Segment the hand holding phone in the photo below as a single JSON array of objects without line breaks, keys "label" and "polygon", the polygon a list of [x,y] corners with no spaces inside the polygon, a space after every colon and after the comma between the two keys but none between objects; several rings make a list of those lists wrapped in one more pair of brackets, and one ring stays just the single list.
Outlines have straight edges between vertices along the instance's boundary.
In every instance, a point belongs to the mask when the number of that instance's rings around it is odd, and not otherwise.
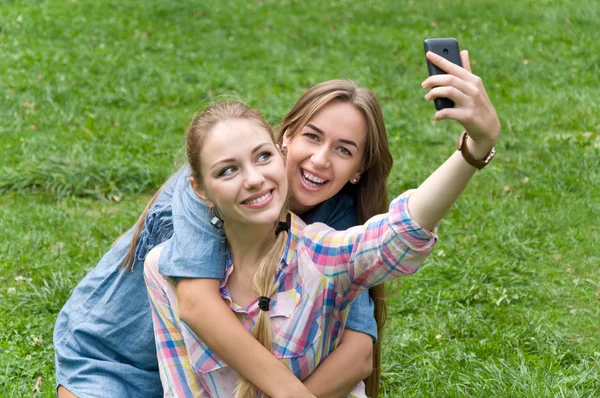
[{"label": "hand holding phone", "polygon": [[[453,102],[453,107],[449,107],[440,109],[435,103],[438,110],[435,114],[435,120],[454,120],[460,123],[467,132],[470,138],[470,142],[478,148],[474,153],[480,149],[483,155],[487,154],[496,142],[500,132],[500,122],[496,112],[487,94],[481,78],[471,72],[469,54],[465,51],[459,53],[455,60],[461,60],[460,64],[446,58],[453,50],[446,46],[441,48],[442,55],[432,52],[427,53],[426,58],[443,74],[435,74],[435,69],[429,69],[434,73],[422,82],[421,86],[429,91],[424,98],[429,101],[439,98],[450,98]],[[444,48],[448,50],[448,54],[445,54]],[[457,46],[454,51],[458,52]]]},{"label": "hand holding phone", "polygon": [[[458,42],[455,38],[432,38],[424,40],[424,49],[426,54],[429,50],[430,51],[462,67],[459,47]],[[439,110],[446,108],[454,108],[454,102],[447,98],[437,98],[434,100],[435,108]],[[429,75],[430,76],[434,75],[447,74],[447,73],[427,60],[427,64]]]}]

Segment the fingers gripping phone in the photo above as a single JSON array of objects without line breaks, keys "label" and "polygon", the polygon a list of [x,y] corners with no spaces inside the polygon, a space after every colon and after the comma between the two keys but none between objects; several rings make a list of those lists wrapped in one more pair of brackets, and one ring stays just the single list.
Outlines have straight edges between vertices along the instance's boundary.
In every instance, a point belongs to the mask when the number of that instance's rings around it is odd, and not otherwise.
[{"label": "fingers gripping phone", "polygon": [[[455,38],[432,38],[424,40],[424,45],[425,53],[430,51],[462,67],[458,42]],[[435,108],[439,110],[446,108],[454,108],[454,102],[447,98],[437,98],[434,100]],[[428,60],[427,61],[429,76],[443,74],[448,74]]]}]

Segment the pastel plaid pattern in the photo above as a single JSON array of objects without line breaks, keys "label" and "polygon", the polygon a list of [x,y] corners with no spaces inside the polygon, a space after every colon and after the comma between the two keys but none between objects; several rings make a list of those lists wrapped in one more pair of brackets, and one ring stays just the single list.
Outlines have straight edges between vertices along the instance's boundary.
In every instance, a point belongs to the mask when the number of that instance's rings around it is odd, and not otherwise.
[{"label": "pastel plaid pattern", "polygon": [[[430,253],[437,240],[436,231],[427,231],[414,222],[407,211],[409,191],[392,202],[389,213],[371,218],[366,224],[343,231],[335,231],[323,224],[306,225],[294,214],[289,214],[290,230],[286,249],[275,278],[278,288],[272,299],[269,313],[273,331],[273,353],[300,379],[306,378],[340,343],[350,303],[361,292],[370,287],[401,276],[414,273]],[[178,317],[174,282],[158,273],[157,262],[161,248],[155,248],[146,261],[145,274],[152,309],[156,342],[162,383],[167,397],[232,397],[238,375],[205,346]],[[228,259],[227,272],[221,287],[221,294],[233,311],[243,315],[242,324],[251,331],[260,309],[255,299],[246,309],[232,302],[226,283],[235,266]],[[361,382],[349,396],[365,397],[364,386]]]}]

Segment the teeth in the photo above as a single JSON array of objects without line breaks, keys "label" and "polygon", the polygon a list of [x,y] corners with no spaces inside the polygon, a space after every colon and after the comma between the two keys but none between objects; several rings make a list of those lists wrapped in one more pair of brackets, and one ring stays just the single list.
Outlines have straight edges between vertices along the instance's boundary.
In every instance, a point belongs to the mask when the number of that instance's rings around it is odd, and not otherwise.
[{"label": "teeth", "polygon": [[264,201],[270,196],[270,192],[260,197],[249,201],[246,201],[243,203],[248,204],[254,204],[259,203]]},{"label": "teeth", "polygon": [[302,170],[303,177],[309,181],[310,182],[317,184],[322,184],[326,182],[326,180],[320,178],[304,170]]}]

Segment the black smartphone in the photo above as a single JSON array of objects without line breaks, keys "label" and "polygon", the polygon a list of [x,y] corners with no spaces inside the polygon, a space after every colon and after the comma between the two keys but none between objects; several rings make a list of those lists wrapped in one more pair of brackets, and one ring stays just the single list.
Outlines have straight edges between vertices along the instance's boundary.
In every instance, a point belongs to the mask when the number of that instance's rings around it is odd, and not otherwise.
[{"label": "black smartphone", "polygon": [[[462,67],[458,42],[455,38],[432,38],[424,40],[424,48],[426,54],[429,50],[430,51]],[[439,110],[446,108],[454,108],[454,102],[447,98],[437,98],[434,100],[435,108]],[[447,73],[427,60],[427,65],[429,76],[443,74],[447,74]]]}]

